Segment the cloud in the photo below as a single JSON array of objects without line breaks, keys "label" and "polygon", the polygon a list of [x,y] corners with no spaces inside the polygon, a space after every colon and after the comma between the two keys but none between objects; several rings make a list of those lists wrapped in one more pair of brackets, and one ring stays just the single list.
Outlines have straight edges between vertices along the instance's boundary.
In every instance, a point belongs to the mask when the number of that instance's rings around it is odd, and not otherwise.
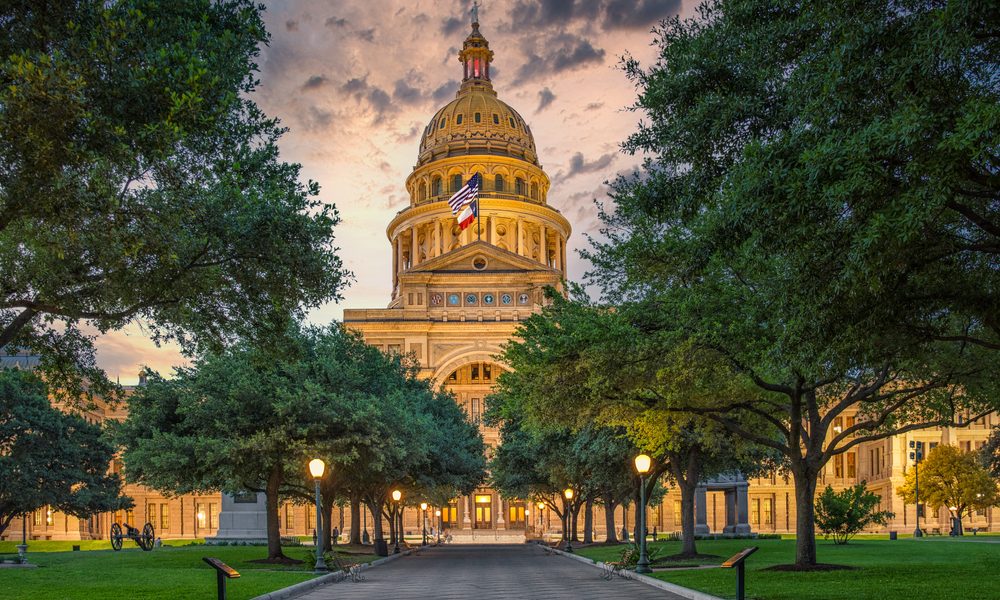
[{"label": "cloud", "polygon": [[367,82],[367,75],[362,78],[354,78],[350,79],[340,87],[340,91],[345,94],[352,97],[360,103],[366,103],[376,115],[375,124],[383,122],[386,115],[392,104],[391,96],[384,90]]},{"label": "cloud", "polygon": [[584,110],[589,111],[598,110],[604,106],[604,102],[591,102],[585,106]]},{"label": "cloud", "polygon": [[614,152],[604,154],[594,160],[590,161],[586,160],[582,152],[577,152],[571,157],[568,171],[560,170],[553,178],[553,183],[561,183],[577,175],[601,171],[609,167],[616,157]]},{"label": "cloud", "polygon": [[605,8],[604,25],[606,29],[616,29],[645,28],[661,20],[678,14],[681,8],[681,0],[609,0]]},{"label": "cloud", "polygon": [[299,29],[297,21],[293,20],[287,20],[285,23],[286,31],[298,31]]},{"label": "cloud", "polygon": [[539,100],[539,105],[536,110],[536,113],[540,112],[546,108],[554,101],[556,97],[554,93],[547,87],[538,92]]},{"label": "cloud", "polygon": [[313,75],[301,86],[303,91],[315,89],[322,87],[328,83],[329,79],[324,75]]},{"label": "cloud", "polygon": [[393,99],[401,103],[409,105],[419,105],[423,100],[422,92],[417,88],[410,86],[404,79],[399,79],[394,83]]},{"label": "cloud", "polygon": [[355,32],[355,34],[358,38],[368,42],[373,43],[375,30],[373,27],[369,29],[361,30]]},{"label": "cloud", "polygon": [[441,23],[441,33],[445,36],[451,36],[463,29],[465,25],[465,21],[456,17],[450,17]]},{"label": "cloud", "polygon": [[331,16],[325,20],[324,24],[326,27],[341,28],[346,27],[349,23],[348,19]]},{"label": "cloud", "polygon": [[588,40],[565,32],[554,37],[544,50],[544,57],[534,53],[528,53],[528,59],[518,70],[515,78],[514,85],[518,85],[547,76],[593,64],[598,64],[604,62],[605,50],[596,47]]},{"label": "cloud", "polygon": [[449,80],[434,90],[431,95],[432,99],[438,104],[444,103],[453,99],[459,88],[460,83],[456,80]]},{"label": "cloud", "polygon": [[512,25],[514,30],[553,28],[566,25],[575,19],[592,20],[600,14],[601,4],[600,0],[538,0],[532,1],[521,0],[514,5],[512,12]]}]

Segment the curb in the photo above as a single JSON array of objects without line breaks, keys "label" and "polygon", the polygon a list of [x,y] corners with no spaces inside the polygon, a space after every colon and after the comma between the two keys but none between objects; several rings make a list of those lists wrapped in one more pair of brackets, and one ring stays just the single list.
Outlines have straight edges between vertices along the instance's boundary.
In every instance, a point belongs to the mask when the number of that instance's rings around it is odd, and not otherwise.
[{"label": "curb", "polygon": [[[304,594],[314,589],[325,585],[339,582],[347,578],[348,574],[342,571],[324,575],[255,597],[250,600],[288,600]],[[424,547],[418,547],[402,551],[398,554],[391,554],[360,566],[359,571],[364,571],[411,554],[419,553]]]},{"label": "curb", "polygon": [[[636,573],[632,571],[622,571],[621,576],[625,578],[637,581],[656,588],[661,589],[690,600],[724,600],[715,596],[667,582],[650,576]],[[571,554],[561,550],[549,547],[543,547],[546,551],[564,556],[578,561],[596,568],[604,568],[604,563],[595,561],[591,559],[575,554]]]}]

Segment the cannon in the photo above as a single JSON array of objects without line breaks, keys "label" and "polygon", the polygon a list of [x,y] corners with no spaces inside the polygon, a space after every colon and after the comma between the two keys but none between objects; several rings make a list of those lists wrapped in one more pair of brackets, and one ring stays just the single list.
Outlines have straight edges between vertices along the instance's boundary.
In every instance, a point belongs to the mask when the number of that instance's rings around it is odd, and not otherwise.
[{"label": "cannon", "polygon": [[112,548],[116,551],[120,551],[126,538],[133,541],[144,551],[150,551],[154,548],[155,534],[154,529],[151,523],[147,522],[141,530],[124,523],[125,531],[122,530],[122,525],[116,522],[112,524],[110,532],[110,537]]}]

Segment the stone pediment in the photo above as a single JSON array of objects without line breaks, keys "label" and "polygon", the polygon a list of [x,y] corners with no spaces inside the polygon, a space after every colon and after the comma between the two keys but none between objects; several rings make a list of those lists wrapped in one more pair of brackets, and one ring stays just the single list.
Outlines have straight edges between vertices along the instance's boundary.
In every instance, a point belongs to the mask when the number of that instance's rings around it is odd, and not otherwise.
[{"label": "stone pediment", "polygon": [[407,273],[411,274],[422,273],[443,273],[508,272],[515,271],[556,272],[556,270],[545,266],[536,261],[497,247],[485,242],[477,241],[445,254],[426,261],[411,269]]}]

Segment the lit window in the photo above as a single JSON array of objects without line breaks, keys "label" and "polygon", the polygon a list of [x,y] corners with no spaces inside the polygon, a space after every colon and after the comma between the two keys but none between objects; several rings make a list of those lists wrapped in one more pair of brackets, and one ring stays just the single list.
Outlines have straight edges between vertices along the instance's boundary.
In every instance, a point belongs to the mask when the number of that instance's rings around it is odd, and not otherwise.
[{"label": "lit window", "polygon": [[477,365],[472,365],[471,368],[471,378],[474,382],[479,380],[479,366]]},{"label": "lit window", "polygon": [[457,174],[452,176],[452,192],[457,192],[462,186],[462,174]]},{"label": "lit window", "polygon": [[165,503],[160,505],[160,522],[159,527],[161,531],[165,531],[169,530],[170,526],[170,520],[169,505]]},{"label": "lit window", "polygon": [[196,508],[197,528],[206,528],[208,515],[207,514],[207,508],[205,504],[197,504]]},{"label": "lit window", "polygon": [[492,375],[491,370],[491,365],[489,364],[484,364],[483,367],[483,379],[486,380],[490,380]]},{"label": "lit window", "polygon": [[856,453],[852,452],[847,454],[846,465],[847,463],[847,477],[852,478],[856,477],[856,467],[857,457]]},{"label": "lit window", "polygon": [[840,478],[844,477],[844,459],[843,454],[839,454],[834,457],[834,473],[835,477]]}]

